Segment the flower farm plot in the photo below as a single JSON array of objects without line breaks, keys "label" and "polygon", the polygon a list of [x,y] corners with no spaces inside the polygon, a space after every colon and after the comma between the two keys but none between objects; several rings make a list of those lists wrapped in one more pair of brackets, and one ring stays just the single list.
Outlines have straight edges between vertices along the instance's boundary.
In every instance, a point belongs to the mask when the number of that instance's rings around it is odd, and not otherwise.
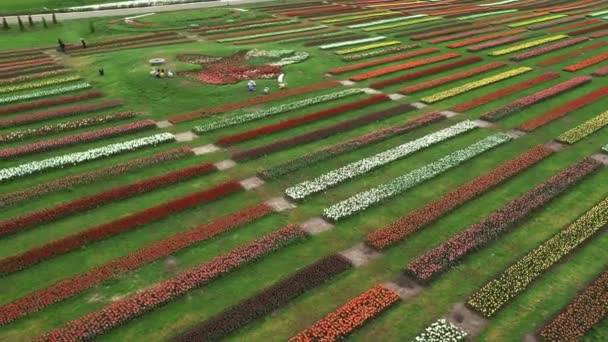
[{"label": "flower farm plot", "polygon": [[568,131],[561,134],[556,140],[569,144],[573,144],[581,140],[608,125],[608,111],[606,111],[580,125]]}]

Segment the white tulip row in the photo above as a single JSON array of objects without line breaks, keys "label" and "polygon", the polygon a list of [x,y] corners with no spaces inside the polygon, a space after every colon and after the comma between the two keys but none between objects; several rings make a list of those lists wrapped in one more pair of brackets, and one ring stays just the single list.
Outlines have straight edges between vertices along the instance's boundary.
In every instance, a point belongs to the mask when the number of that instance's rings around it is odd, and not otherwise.
[{"label": "white tulip row", "polygon": [[30,93],[0,97],[0,105],[26,100],[29,100],[42,97],[62,94],[65,93],[89,88],[92,86],[88,83],[84,82],[66,86],[42,90],[35,91]]},{"label": "white tulip row", "polygon": [[468,334],[463,330],[450,322],[444,319],[440,319],[428,327],[419,335],[415,338],[414,342],[454,342],[463,341]]},{"label": "white tulip row", "polygon": [[314,193],[319,192],[344,181],[364,174],[372,170],[404,157],[425,148],[479,127],[477,123],[472,121],[467,120],[412,141],[398,146],[369,157],[361,159],[324,174],[312,180],[305,181],[288,188],[285,191],[286,195],[293,199],[302,199]]},{"label": "white tulip row", "polygon": [[423,14],[416,14],[418,15],[413,15],[402,17],[392,18],[364,23],[351,25],[347,26],[348,29],[360,28],[378,25],[390,23],[400,21],[406,20],[423,17],[427,16],[429,15]]},{"label": "white tulip row", "polygon": [[441,174],[463,163],[464,162],[512,139],[512,137],[503,133],[499,133],[494,135],[487,137],[471,145],[464,149],[456,151],[438,160],[408,173],[382,185],[360,193],[329,207],[324,210],[324,216],[334,221],[352,215],[386,199],[401,193],[423,182]]},{"label": "white tulip row", "polygon": [[77,152],[45,159],[39,161],[35,161],[4,169],[0,169],[0,181],[5,181],[11,179],[28,175],[48,169],[66,166],[67,165],[75,165],[84,162],[110,156],[126,151],[135,150],[144,147],[174,140],[175,136],[170,133],[163,133],[127,141],[113,144],[81,152]]},{"label": "white tulip row", "polygon": [[360,44],[364,43],[373,42],[386,39],[386,37],[384,36],[377,36],[375,37],[365,38],[361,39],[346,41],[333,43],[329,44],[321,45],[318,47],[323,50],[335,48],[345,46]]}]

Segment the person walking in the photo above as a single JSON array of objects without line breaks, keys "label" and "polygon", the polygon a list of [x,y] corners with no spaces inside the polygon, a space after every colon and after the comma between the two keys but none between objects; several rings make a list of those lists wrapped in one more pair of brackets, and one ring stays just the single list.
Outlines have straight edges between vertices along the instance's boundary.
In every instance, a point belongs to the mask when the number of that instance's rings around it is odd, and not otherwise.
[{"label": "person walking", "polygon": [[80,38],[80,41],[83,48],[87,48],[87,46],[86,42],[84,38]]},{"label": "person walking", "polygon": [[57,40],[59,46],[59,50],[62,52],[65,52],[65,45],[61,39],[59,37]]}]

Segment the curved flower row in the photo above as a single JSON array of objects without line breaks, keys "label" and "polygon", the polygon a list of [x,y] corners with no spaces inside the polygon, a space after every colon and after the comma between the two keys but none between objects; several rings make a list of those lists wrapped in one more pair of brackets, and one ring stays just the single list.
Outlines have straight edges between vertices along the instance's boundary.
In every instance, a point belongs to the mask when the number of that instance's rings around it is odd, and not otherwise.
[{"label": "curved flower row", "polygon": [[29,100],[47,96],[63,94],[69,92],[81,90],[90,88],[91,86],[89,83],[84,82],[76,84],[54,88],[42,90],[35,91],[30,93],[0,97],[0,105],[27,100]]},{"label": "curved flower row", "polygon": [[606,198],[570,225],[537,247],[478,290],[468,299],[467,304],[487,317],[491,317],[520,293],[525,291],[530,285],[551,267],[556,264],[583,243],[608,224],[608,198]]},{"label": "curved flower row", "polygon": [[467,332],[450,322],[444,319],[439,319],[428,327],[419,335],[415,337],[414,342],[453,342],[464,341],[467,336]]},{"label": "curved flower row", "polygon": [[173,141],[176,137],[170,133],[162,133],[154,135],[123,142],[113,144],[81,152],[77,152],[49,158],[43,160],[30,162],[13,167],[0,169],[0,181],[4,181],[28,175],[49,169],[71,165],[76,165],[87,161],[94,160],[133,150],[166,142]]},{"label": "curved flower row", "polygon": [[411,37],[412,40],[422,40],[435,37],[456,33],[473,29],[483,28],[485,25],[481,24],[469,25],[463,25],[460,23],[456,23],[458,24],[444,25],[440,27],[427,30],[423,31],[418,31],[411,34],[407,34],[408,37]]},{"label": "curved flower row", "polygon": [[400,89],[400,92],[407,94],[433,88],[441,85],[453,82],[481,74],[485,72],[497,69],[508,65],[504,62],[493,62],[488,64],[477,67],[438,78],[409,86]]},{"label": "curved flower row", "polygon": [[290,198],[295,199],[303,199],[315,193],[323,191],[342,182],[365,174],[375,169],[412,154],[423,149],[464,133],[479,127],[475,122],[467,120],[444,129],[427,135],[423,137],[351,163],[344,166],[321,175],[313,179],[302,182],[290,187],[285,190],[285,194]]},{"label": "curved flower row", "polygon": [[216,29],[207,30],[203,33],[207,34],[222,33],[226,33],[234,31],[239,31],[253,29],[262,28],[272,26],[278,26],[298,23],[298,20],[294,20],[278,21],[266,21],[259,23],[238,26],[228,27]]},{"label": "curved flower row", "polygon": [[569,167],[537,186],[532,190],[509,203],[485,218],[479,223],[472,226],[429,251],[421,255],[407,266],[406,271],[421,281],[427,281],[452,267],[468,254],[480,249],[492,241],[499,238],[511,228],[516,227],[518,223],[528,216],[535,210],[545,205],[572,187],[579,181],[601,167],[602,164],[591,159],[586,159]]},{"label": "curved flower row", "polygon": [[58,78],[47,79],[30,83],[18,84],[11,85],[0,87],[0,94],[18,91],[37,88],[57,85],[74,81],[82,79],[77,75],[72,75],[70,76],[66,76]]},{"label": "curved flower row", "polygon": [[216,219],[211,222],[179,233],[144,247],[123,257],[111,260],[84,273],[61,280],[43,289],[32,292],[14,301],[0,307],[0,325],[4,325],[25,316],[71,297],[105,281],[126,272],[135,270],[149,263],[171,254],[181,249],[186,248],[202,241],[208,240],[220,234],[258,219],[272,212],[272,208],[264,204],[258,204]]},{"label": "curved flower row", "polygon": [[604,127],[608,125],[608,111],[606,111],[578,126],[561,134],[556,140],[564,143],[573,144],[586,137],[590,135]]},{"label": "curved flower row", "polygon": [[284,57],[279,60],[280,61],[269,63],[269,65],[274,66],[283,66],[287,65],[301,62],[305,60],[310,56],[307,52],[298,51],[293,54],[294,55]]},{"label": "curved flower row", "polygon": [[220,32],[221,29],[230,29],[235,28],[241,26],[246,26],[254,24],[276,22],[290,22],[294,19],[272,18],[266,18],[264,19],[254,20],[240,21],[217,25],[199,27],[195,28],[191,28],[186,31],[191,32],[207,32],[213,30]]},{"label": "curved flower row", "polygon": [[529,95],[498,108],[484,113],[481,117],[482,119],[490,121],[497,121],[509,115],[520,111],[528,107],[572,89],[592,81],[592,78],[588,76],[579,76],[537,92],[533,94]]},{"label": "curved flower row", "polygon": [[465,184],[423,207],[388,225],[371,233],[367,236],[366,243],[377,249],[387,248],[442,217],[462,205],[501,184],[512,177],[530,168],[554,153],[550,148],[540,145],[529,150],[509,161]]},{"label": "curved flower row", "polygon": [[426,48],[428,49],[415,50],[417,51],[402,53],[397,55],[371,60],[371,61],[354,64],[336,68],[329,70],[328,72],[335,75],[379,65],[398,61],[410,58],[428,54],[440,51],[436,48]]},{"label": "curved flower row", "polygon": [[568,66],[563,69],[563,70],[571,72],[577,71],[586,68],[590,66],[601,62],[608,59],[608,53],[604,53],[599,55],[582,61]]},{"label": "curved flower row", "polygon": [[558,35],[547,37],[517,45],[507,48],[493,51],[488,54],[491,56],[498,56],[507,54],[526,49],[558,40],[568,38],[567,35],[560,34]]},{"label": "curved flower row", "polygon": [[261,318],[286,305],[299,296],[321,285],[340,274],[352,268],[351,263],[342,256],[334,254],[324,258],[312,264],[269,287],[263,289],[254,295],[230,307],[200,324],[189,329],[184,333],[172,339],[174,341],[210,341],[219,340],[234,331],[257,319]]},{"label": "curved flower row", "polygon": [[64,177],[39,184],[20,190],[0,194],[0,208],[12,205],[57,191],[83,184],[90,184],[101,179],[107,178],[168,161],[179,159],[193,154],[192,150],[188,147],[184,147],[157,153],[151,156],[138,158],[104,168],[84,173]]},{"label": "curved flower row", "polygon": [[0,72],[11,72],[16,70],[20,70],[35,67],[45,65],[54,65],[56,61],[51,58],[46,57],[41,59],[26,61],[22,61],[5,64],[0,66]]},{"label": "curved flower row", "polygon": [[218,39],[215,41],[222,43],[228,42],[232,42],[244,40],[248,40],[258,38],[270,37],[274,36],[287,34],[294,33],[299,33],[312,31],[322,29],[328,27],[325,25],[319,25],[315,26],[311,26],[287,30],[275,30],[272,32],[263,33],[248,35],[229,38]]},{"label": "curved flower row", "polygon": [[358,52],[370,50],[388,46],[396,45],[401,44],[401,41],[393,40],[392,41],[378,42],[379,43],[370,44],[362,46],[339,50],[335,51],[336,54],[340,55],[344,55]]},{"label": "curved flower row", "polygon": [[225,254],[219,255],[211,260],[189,269],[172,278],[157,284],[152,287],[110,304],[99,310],[85,315],[69,322],[62,327],[56,329],[45,335],[38,338],[39,341],[78,340],[90,339],[110,330],[182,296],[192,290],[205,285],[221,276],[256,260],[304,237],[306,233],[296,226],[287,226],[264,236],[259,239],[237,248]]},{"label": "curved flower row", "polygon": [[25,103],[8,106],[0,107],[0,114],[10,114],[18,112],[32,109],[43,108],[77,102],[101,97],[104,94],[98,90],[86,92],[81,94],[64,96],[55,98],[48,99]]},{"label": "curved flower row", "polygon": [[353,138],[333,146],[310,153],[298,158],[293,159],[273,167],[264,170],[260,172],[261,176],[267,179],[276,178],[338,155],[387,139],[391,137],[406,133],[428,124],[439,121],[444,120],[446,117],[437,112],[432,112],[409,120],[404,123],[392,126],[358,137]]},{"label": "curved flower row", "polygon": [[359,53],[341,57],[342,60],[348,62],[374,57],[384,55],[391,54],[411,49],[419,47],[420,45],[416,43],[412,44],[402,45],[399,46],[386,48],[368,52]]},{"label": "curved flower row", "polygon": [[575,45],[589,40],[589,37],[577,37],[579,38],[574,38],[559,42],[558,43],[549,45],[528,51],[521,54],[516,55],[510,59],[516,61],[520,61],[531,58],[546,54],[557,50]]},{"label": "curved flower row", "polygon": [[387,67],[361,74],[355,75],[350,77],[350,80],[355,81],[363,81],[368,79],[377,77],[396,72],[413,68],[434,63],[447,60],[453,58],[459,57],[461,55],[458,53],[447,53],[439,56],[429,57],[424,59],[412,61],[397,65]]},{"label": "curved flower row", "polygon": [[366,43],[375,42],[386,39],[386,37],[382,36],[374,36],[376,37],[372,37],[354,40],[345,41],[328,44],[319,46],[321,50],[331,49],[345,46],[356,45]]},{"label": "curved flower row", "polygon": [[323,213],[325,217],[334,221],[350,216],[382,201],[402,193],[415,186],[423,182],[439,175],[493,148],[511,140],[513,138],[507,134],[499,133],[494,135],[487,137],[471,145],[464,149],[456,151],[422,167],[421,167],[381,185],[359,193],[324,209]]},{"label": "curved flower row", "polygon": [[57,70],[45,71],[40,73],[30,74],[23,75],[10,78],[0,79],[0,86],[10,85],[30,81],[47,78],[47,77],[63,75],[63,74],[72,72],[66,69],[59,69]]},{"label": "curved flower row", "polygon": [[501,38],[489,41],[476,45],[467,48],[467,51],[471,52],[475,52],[490,48],[508,44],[526,39],[529,36],[525,35],[521,35],[517,36],[513,36]]},{"label": "curved flower row", "polygon": [[359,327],[386,310],[392,305],[399,301],[399,296],[393,291],[382,285],[378,285],[366,291],[339,308],[329,314],[318,322],[289,339],[290,342],[334,341],[342,339]]},{"label": "curved flower row", "polygon": [[144,40],[133,42],[128,42],[106,46],[101,46],[93,48],[88,48],[75,51],[68,53],[72,56],[82,56],[99,53],[106,52],[110,52],[120,50],[136,48],[140,48],[154,46],[159,46],[172,44],[187,43],[194,41],[188,38],[184,38],[177,36],[179,37],[162,37]]},{"label": "curved flower row", "polygon": [[533,69],[529,67],[520,67],[493,76],[487,77],[477,81],[468,83],[461,86],[444,91],[422,98],[421,101],[427,103],[433,103],[482,87],[525,73]]}]

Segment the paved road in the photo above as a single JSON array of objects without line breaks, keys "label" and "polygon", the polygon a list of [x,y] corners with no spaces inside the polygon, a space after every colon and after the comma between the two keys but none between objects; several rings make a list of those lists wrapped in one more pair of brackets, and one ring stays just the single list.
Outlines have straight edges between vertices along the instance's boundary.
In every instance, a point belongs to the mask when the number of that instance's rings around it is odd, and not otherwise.
[{"label": "paved road", "polygon": [[[129,8],[109,10],[89,11],[77,12],[57,13],[56,16],[59,21],[85,18],[117,16],[127,16],[135,14],[141,14],[155,12],[161,12],[204,8],[230,6],[236,6],[253,3],[262,2],[267,2],[273,0],[222,0],[218,1],[201,2],[180,4],[156,6],[133,8]],[[46,16],[49,21],[51,14],[36,14],[32,16],[35,21],[41,21],[41,16]],[[6,18],[9,23],[17,23],[17,16],[7,16]]]}]

